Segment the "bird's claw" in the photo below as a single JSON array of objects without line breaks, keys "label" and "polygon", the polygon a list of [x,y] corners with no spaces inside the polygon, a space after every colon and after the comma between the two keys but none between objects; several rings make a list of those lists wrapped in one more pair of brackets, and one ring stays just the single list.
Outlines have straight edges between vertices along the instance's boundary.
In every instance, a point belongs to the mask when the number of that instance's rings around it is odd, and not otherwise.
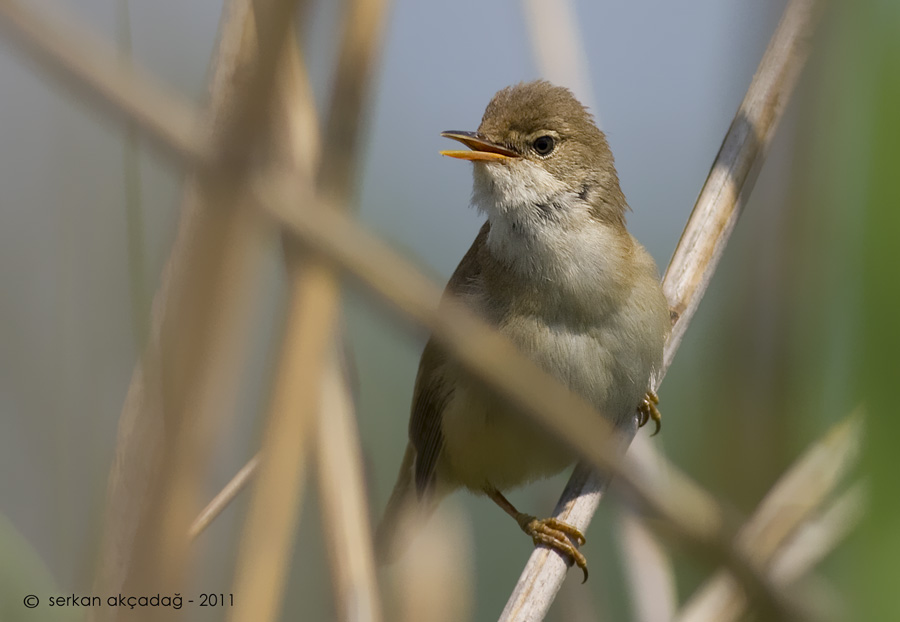
[{"label": "bird's claw", "polygon": [[547,546],[570,560],[570,564],[577,565],[584,573],[583,584],[588,578],[587,560],[577,547],[585,544],[586,540],[582,532],[576,528],[555,518],[538,519],[530,515],[522,514],[518,520],[520,526],[525,533],[532,537],[534,544]]},{"label": "bird's claw", "polygon": [[656,423],[656,429],[651,436],[658,434],[661,428],[661,414],[657,406],[659,403],[659,399],[656,393],[652,391],[647,391],[644,398],[638,406],[637,409],[639,416],[638,424],[641,428],[652,419]]}]

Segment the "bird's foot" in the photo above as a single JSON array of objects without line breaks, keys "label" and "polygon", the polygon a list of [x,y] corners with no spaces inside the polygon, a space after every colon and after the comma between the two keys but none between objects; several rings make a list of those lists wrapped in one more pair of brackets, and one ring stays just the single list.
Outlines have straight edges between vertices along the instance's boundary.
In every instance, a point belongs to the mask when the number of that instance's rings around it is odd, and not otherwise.
[{"label": "bird's foot", "polygon": [[555,518],[538,519],[528,514],[520,514],[517,518],[517,522],[523,531],[531,537],[535,545],[544,545],[556,551],[569,559],[583,571],[584,575],[583,583],[587,581],[588,572],[586,559],[577,547],[583,545],[586,541],[584,536],[580,530],[566,523]]},{"label": "bird's foot", "polygon": [[637,408],[639,416],[638,426],[642,427],[652,419],[656,425],[656,429],[651,436],[658,434],[661,428],[661,414],[657,406],[659,403],[659,399],[656,393],[652,391],[648,391],[643,399]]}]

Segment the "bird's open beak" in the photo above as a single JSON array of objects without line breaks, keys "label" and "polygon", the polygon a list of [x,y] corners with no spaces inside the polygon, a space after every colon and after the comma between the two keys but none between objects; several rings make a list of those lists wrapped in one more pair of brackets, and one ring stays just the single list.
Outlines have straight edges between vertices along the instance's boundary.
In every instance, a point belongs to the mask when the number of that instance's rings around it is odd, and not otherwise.
[{"label": "bird's open beak", "polygon": [[462,131],[443,131],[441,136],[456,140],[469,147],[472,151],[440,151],[441,155],[472,161],[500,161],[519,157],[518,153],[504,146],[491,142],[479,133]]}]

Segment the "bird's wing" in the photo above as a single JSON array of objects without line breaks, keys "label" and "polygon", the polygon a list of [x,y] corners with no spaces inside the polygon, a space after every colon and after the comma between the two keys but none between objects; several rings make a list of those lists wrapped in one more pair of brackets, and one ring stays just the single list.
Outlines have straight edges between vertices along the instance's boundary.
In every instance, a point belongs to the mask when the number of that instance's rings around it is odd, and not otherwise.
[{"label": "bird's wing", "polygon": [[452,394],[452,388],[447,386],[441,379],[440,369],[443,365],[444,356],[432,339],[428,341],[422,355],[416,380],[409,429],[410,440],[416,450],[415,467],[415,487],[420,498],[434,483],[436,465],[443,447],[442,416],[445,405]]},{"label": "bird's wing", "polygon": [[[417,493],[421,496],[434,485],[436,467],[444,442],[442,427],[442,418],[444,409],[453,392],[453,387],[446,383],[443,369],[447,356],[431,338],[425,346],[420,362],[413,395],[409,432],[411,442],[416,450],[415,469],[415,481]],[[479,254],[487,236],[490,225],[486,222],[468,251],[454,272],[445,290],[445,295],[459,295],[475,280],[480,272]]]}]

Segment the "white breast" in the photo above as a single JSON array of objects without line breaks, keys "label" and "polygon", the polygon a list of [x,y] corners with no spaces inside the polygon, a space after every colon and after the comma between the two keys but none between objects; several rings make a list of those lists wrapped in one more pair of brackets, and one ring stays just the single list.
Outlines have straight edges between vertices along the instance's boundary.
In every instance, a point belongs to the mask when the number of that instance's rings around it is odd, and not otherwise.
[{"label": "white breast", "polygon": [[[614,421],[632,416],[648,387],[650,375],[660,365],[668,314],[651,257],[625,231],[597,221],[587,215],[590,208],[578,195],[556,186],[552,178],[541,181],[543,170],[538,167],[522,177],[512,167],[495,166],[479,175],[477,166],[473,203],[486,213],[492,223],[486,246],[506,271],[503,292],[487,288],[482,277],[466,287],[466,301],[546,371],[556,377]],[[489,483],[503,490],[560,471],[572,461],[572,456],[497,399],[471,383],[451,362],[446,371],[456,387],[443,415],[444,448],[440,470],[445,478],[478,491]],[[550,214],[540,206],[548,201],[553,205]],[[538,185],[523,183],[522,179],[539,181]],[[523,306],[522,295],[532,296]]]}]

